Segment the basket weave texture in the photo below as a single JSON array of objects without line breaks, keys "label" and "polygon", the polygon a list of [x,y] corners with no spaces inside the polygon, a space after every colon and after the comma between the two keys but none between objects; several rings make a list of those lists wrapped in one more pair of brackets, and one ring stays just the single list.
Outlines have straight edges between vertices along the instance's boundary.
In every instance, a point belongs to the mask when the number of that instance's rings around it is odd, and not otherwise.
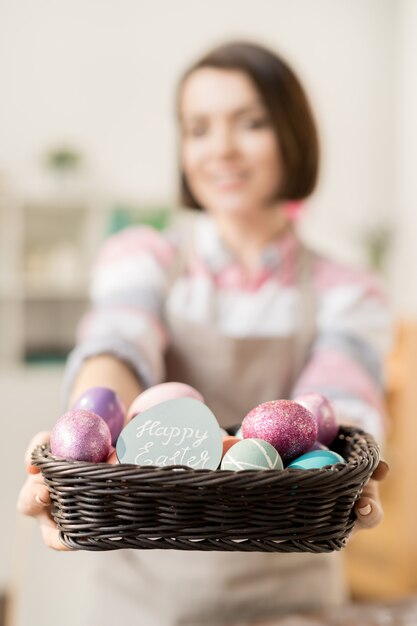
[{"label": "basket weave texture", "polygon": [[59,528],[61,541],[70,548],[88,550],[114,550],[124,548],[238,551],[299,552],[329,552],[343,548],[355,522],[354,505],[379,461],[379,449],[372,436],[356,428],[342,427],[331,448],[346,458],[347,463],[321,469],[305,470],[292,469],[251,471],[195,470],[185,467],[143,467],[127,464],[114,465],[66,461],[53,456],[46,445],[37,447],[32,454],[32,462],[41,470],[51,495],[53,516]]}]

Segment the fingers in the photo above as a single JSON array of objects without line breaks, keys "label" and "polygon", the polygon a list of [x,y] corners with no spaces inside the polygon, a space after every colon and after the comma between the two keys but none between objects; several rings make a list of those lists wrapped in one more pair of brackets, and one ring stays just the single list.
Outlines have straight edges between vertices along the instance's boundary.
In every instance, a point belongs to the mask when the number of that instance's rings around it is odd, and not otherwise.
[{"label": "fingers", "polygon": [[34,436],[30,442],[25,454],[25,463],[26,469],[29,475],[21,490],[18,498],[17,507],[22,514],[38,518],[39,523],[43,540],[47,546],[53,549],[61,551],[69,551],[69,549],[60,541],[58,529],[50,513],[50,507],[51,503],[49,491],[37,467],[33,466],[31,462],[31,455],[34,449],[39,445],[49,443],[50,433],[46,431],[43,431]]},{"label": "fingers", "polygon": [[19,511],[25,515],[36,517],[43,512],[50,504],[50,497],[49,492],[40,474],[36,474],[28,477],[19,494],[17,506]]},{"label": "fingers", "polygon": [[40,517],[41,522],[40,526],[43,542],[50,548],[59,551],[70,551],[70,549],[62,543],[59,537],[59,532],[57,527],[55,523],[51,517],[46,511]]},{"label": "fingers", "polygon": [[19,495],[17,507],[20,512],[29,516],[35,517],[39,520],[42,537],[46,545],[54,550],[65,551],[71,550],[60,541],[58,529],[50,513],[50,495],[41,475],[30,475],[27,479]]},{"label": "fingers", "polygon": [[355,512],[357,516],[357,521],[356,523],[359,528],[372,528],[378,525],[383,520],[383,511],[379,497],[378,486],[372,479],[365,487],[361,496],[357,503],[355,505]]},{"label": "fingers", "polygon": [[60,541],[59,536],[59,532],[56,528],[52,528],[45,524],[41,524],[40,528],[43,541],[50,548],[55,550],[64,551],[69,549]]},{"label": "fingers", "polygon": [[389,471],[389,466],[387,462],[381,459],[370,480],[363,490],[361,497],[355,505],[355,511],[357,518],[354,530],[369,528],[373,528],[382,522],[383,518],[383,510],[380,502],[379,493],[378,482],[384,480]]},{"label": "fingers", "polygon": [[373,528],[382,522],[383,518],[383,511],[379,502],[368,498],[361,498],[356,505],[355,510],[357,517],[357,522],[361,528]]},{"label": "fingers", "polygon": [[49,443],[50,435],[49,431],[43,431],[36,434],[31,440],[26,450],[24,460],[26,471],[31,474],[35,474],[39,473],[39,469],[31,463],[31,455],[33,451],[37,446],[42,444]]},{"label": "fingers", "polygon": [[389,465],[385,460],[381,459],[378,465],[374,471],[372,475],[372,479],[379,481],[382,481],[387,475],[389,471]]}]

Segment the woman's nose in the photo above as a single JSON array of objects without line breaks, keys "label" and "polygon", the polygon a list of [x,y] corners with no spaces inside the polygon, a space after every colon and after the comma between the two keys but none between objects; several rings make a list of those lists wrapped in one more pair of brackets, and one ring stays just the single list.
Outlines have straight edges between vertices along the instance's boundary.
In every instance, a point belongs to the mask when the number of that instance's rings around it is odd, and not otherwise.
[{"label": "woman's nose", "polygon": [[223,157],[235,154],[237,148],[237,144],[234,129],[225,125],[220,125],[212,130],[211,148],[213,155]]}]

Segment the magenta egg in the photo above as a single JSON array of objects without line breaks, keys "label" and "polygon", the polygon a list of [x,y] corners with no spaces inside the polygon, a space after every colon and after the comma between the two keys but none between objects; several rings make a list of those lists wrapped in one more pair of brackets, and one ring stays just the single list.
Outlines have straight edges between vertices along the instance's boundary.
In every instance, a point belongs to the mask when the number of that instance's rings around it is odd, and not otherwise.
[{"label": "magenta egg", "polygon": [[331,444],[337,435],[339,428],[336,418],[335,412],[333,407],[329,400],[324,396],[315,392],[308,392],[297,397],[293,400],[311,412],[316,420],[318,428],[317,440],[327,446]]},{"label": "magenta egg", "polygon": [[125,407],[123,402],[114,390],[106,387],[93,387],[86,390],[77,400],[72,407],[73,410],[81,409],[95,413],[105,420],[110,430],[112,438],[112,443],[114,446],[124,425],[125,415]]},{"label": "magenta egg", "polygon": [[84,410],[70,410],[59,418],[52,429],[50,437],[50,445],[52,454],[68,460],[84,461],[96,463],[103,462],[107,459],[111,448],[111,435],[109,427],[103,419],[95,413]]},{"label": "magenta egg", "polygon": [[191,386],[184,383],[174,382],[167,382],[148,388],[135,398],[128,410],[128,420],[160,403],[178,398],[191,398],[199,401],[204,402],[203,396],[195,389]]},{"label": "magenta egg", "polygon": [[279,453],[282,458],[287,461],[299,456],[311,448],[317,437],[317,423],[310,411],[290,400],[277,400],[264,403],[256,407],[246,415],[242,423],[242,431],[244,439],[253,438],[263,439],[272,445]]}]

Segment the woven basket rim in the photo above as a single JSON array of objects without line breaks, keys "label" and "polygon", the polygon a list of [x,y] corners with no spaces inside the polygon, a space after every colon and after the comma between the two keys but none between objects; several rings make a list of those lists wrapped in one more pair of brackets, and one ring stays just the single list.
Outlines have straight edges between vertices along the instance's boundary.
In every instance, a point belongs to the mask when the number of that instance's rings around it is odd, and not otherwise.
[{"label": "woven basket rim", "polygon": [[[179,477],[184,473],[203,476],[215,473],[223,475],[251,475],[258,476],[263,474],[274,475],[304,474],[308,472],[310,476],[321,475],[338,472],[346,473],[350,470],[358,470],[369,465],[370,457],[364,457],[348,460],[344,463],[337,463],[320,468],[302,469],[287,467],[281,469],[239,470],[207,469],[196,469],[182,465],[157,466],[151,465],[139,465],[128,463],[109,464],[105,461],[98,463],[75,460],[69,460],[52,454],[49,444],[42,444],[35,447],[32,453],[32,460],[36,466],[40,467],[46,463],[58,466],[62,464],[66,467],[85,469],[109,467],[113,472],[120,473],[127,470],[136,469],[142,473],[177,473]],[[372,456],[374,468],[379,463],[379,446],[371,435],[359,428],[353,427],[341,426],[338,437],[346,438],[355,435],[364,438],[368,445],[367,447]]]}]

